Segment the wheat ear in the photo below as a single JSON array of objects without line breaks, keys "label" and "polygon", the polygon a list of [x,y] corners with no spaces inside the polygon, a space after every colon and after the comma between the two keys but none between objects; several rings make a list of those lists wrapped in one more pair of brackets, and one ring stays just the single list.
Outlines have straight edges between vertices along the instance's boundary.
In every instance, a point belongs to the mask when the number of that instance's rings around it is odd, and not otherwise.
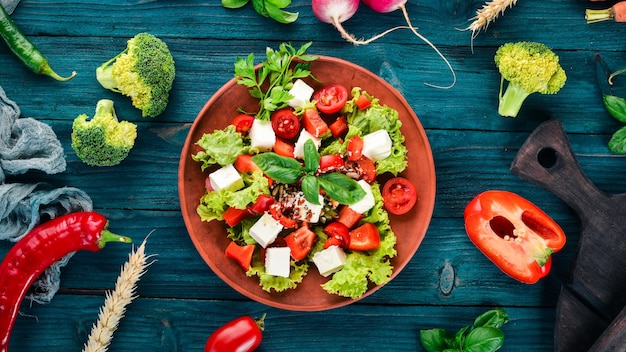
[{"label": "wheat ear", "polygon": [[470,19],[473,22],[465,29],[472,31],[472,40],[482,30],[486,30],[489,24],[495,21],[499,17],[503,15],[506,9],[515,6],[518,0],[492,0],[485,3],[481,8],[476,11],[476,16]]},{"label": "wheat ear", "polygon": [[146,237],[140,246],[129,255],[129,259],[124,265],[116,282],[114,290],[107,292],[104,304],[100,309],[97,323],[93,325],[87,342],[83,348],[83,352],[105,352],[110,344],[115,330],[126,311],[126,307],[137,297],[136,292],[137,283],[142,275],[146,272],[147,268],[153,261],[147,262],[153,256],[146,256],[145,251]]}]

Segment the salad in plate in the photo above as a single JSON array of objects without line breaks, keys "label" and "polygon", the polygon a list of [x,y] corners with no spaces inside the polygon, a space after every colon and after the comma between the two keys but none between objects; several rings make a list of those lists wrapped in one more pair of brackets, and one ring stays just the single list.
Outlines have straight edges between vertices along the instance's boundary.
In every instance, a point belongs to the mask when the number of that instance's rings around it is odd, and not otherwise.
[{"label": "salad in plate", "polygon": [[[317,80],[309,69],[316,57],[305,53],[311,42],[297,49],[288,44],[282,44],[278,50],[267,49],[267,60],[255,67],[252,53],[245,59],[237,59],[235,70],[237,83],[245,85],[253,97],[259,99],[258,112],[238,111],[234,106],[232,123],[223,129],[204,134],[196,143],[202,150],[191,156],[208,173],[205,192],[196,211],[203,221],[224,221],[231,241],[224,254],[238,263],[247,276],[257,276],[262,290],[279,292],[297,287],[307,274],[320,275],[330,278],[321,286],[329,293],[356,299],[366,292],[370,284],[381,285],[388,281],[394,271],[390,261],[396,254],[396,238],[389,223],[388,211],[395,214],[405,214],[415,203],[417,197],[414,184],[397,175],[407,167],[407,152],[397,111],[385,105],[360,87],[346,87],[341,84],[322,85],[318,90],[304,82]],[[390,175],[391,179],[382,184],[382,174]]]}]

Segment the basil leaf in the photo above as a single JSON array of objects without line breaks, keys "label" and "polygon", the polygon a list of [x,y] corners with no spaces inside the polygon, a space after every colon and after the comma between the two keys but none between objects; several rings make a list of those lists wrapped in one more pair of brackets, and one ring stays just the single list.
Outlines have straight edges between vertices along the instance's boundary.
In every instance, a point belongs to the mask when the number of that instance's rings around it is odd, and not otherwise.
[{"label": "basil leaf", "polygon": [[319,187],[327,193],[329,197],[342,204],[352,204],[362,199],[366,194],[362,187],[353,179],[341,173],[334,172],[318,176]]},{"label": "basil leaf", "polygon": [[463,351],[470,352],[492,352],[496,351],[502,347],[504,340],[504,334],[500,329],[492,327],[479,327],[470,331],[465,340],[463,346]]},{"label": "basil leaf", "polygon": [[317,178],[314,176],[309,175],[305,175],[301,181],[301,188],[307,201],[311,202],[310,203],[318,205],[321,204],[319,200],[319,184]]},{"label": "basil leaf", "polygon": [[613,152],[619,154],[626,154],[626,126],[616,131],[611,138],[608,143],[608,149]]},{"label": "basil leaf", "polygon": [[268,153],[257,154],[252,157],[253,162],[268,176],[278,182],[288,184],[293,184],[300,180],[303,174],[303,169],[301,163],[292,158],[281,156],[272,152],[266,152]]},{"label": "basil leaf", "polygon": [[509,321],[508,315],[503,309],[499,308],[495,308],[487,311],[476,318],[473,325],[473,329],[480,327],[492,327],[499,328],[503,325]]},{"label": "basil leaf", "polygon": [[267,13],[265,9],[264,2],[264,0],[252,0],[252,3],[253,7],[257,13],[265,17],[267,17]]},{"label": "basil leaf", "polygon": [[457,332],[456,332],[452,347],[460,349],[463,347],[465,339],[465,335],[467,331],[468,331],[470,327],[466,326],[458,330]]},{"label": "basil leaf", "polygon": [[313,140],[309,139],[304,143],[303,150],[304,158],[305,172],[309,173],[313,173],[317,171],[319,167],[321,157]]},{"label": "basil leaf", "polygon": [[233,9],[240,8],[246,5],[249,1],[250,0],[222,0],[221,2],[223,7]]},{"label": "basil leaf", "polygon": [[281,8],[273,4],[269,1],[265,1],[265,8],[266,12],[271,18],[280,23],[287,24],[294,23],[297,19],[300,13],[294,12],[296,13],[281,10]]},{"label": "basil leaf", "polygon": [[448,349],[452,346],[448,342],[454,339],[453,335],[447,331],[443,329],[435,328],[437,329],[420,330],[419,336],[422,347],[428,352],[439,352]]},{"label": "basil leaf", "polygon": [[603,95],[603,102],[606,109],[612,117],[613,116],[616,120],[626,124],[626,99],[619,97],[611,95]]}]

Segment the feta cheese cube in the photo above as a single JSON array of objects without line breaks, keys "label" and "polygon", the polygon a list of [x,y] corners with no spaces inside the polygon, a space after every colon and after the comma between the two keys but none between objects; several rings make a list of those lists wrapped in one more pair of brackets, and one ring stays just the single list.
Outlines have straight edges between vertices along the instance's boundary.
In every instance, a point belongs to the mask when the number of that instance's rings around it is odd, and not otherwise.
[{"label": "feta cheese cube", "polygon": [[265,256],[265,270],[267,274],[274,276],[289,277],[290,273],[291,251],[290,247],[271,247],[267,248]]},{"label": "feta cheese cube", "polygon": [[[314,204],[305,199],[297,206],[298,210],[294,212],[294,219],[300,221],[304,221],[310,223],[318,223],[321,215],[324,203],[324,199],[321,195],[318,197],[320,205]],[[302,196],[304,198],[303,193]]]},{"label": "feta cheese cube", "polygon": [[375,200],[372,191],[371,186],[367,182],[363,180],[359,180],[358,183],[367,194],[360,200],[355,203],[349,205],[350,208],[356,212],[363,214],[372,208],[375,204]]},{"label": "feta cheese cube", "polygon": [[294,83],[292,88],[288,92],[294,97],[288,103],[288,105],[294,108],[305,106],[303,105],[310,100],[315,90],[299,78]]},{"label": "feta cheese cube", "polygon": [[318,150],[321,145],[321,139],[316,137],[304,129],[300,133],[299,137],[295,144],[294,149],[294,157],[298,159],[304,159],[304,146],[305,142],[309,139],[313,141]]},{"label": "feta cheese cube", "polygon": [[255,119],[249,131],[249,136],[251,140],[251,147],[260,149],[258,151],[269,151],[273,148],[276,141],[276,136],[271,125],[271,121],[264,121],[257,119]]},{"label": "feta cheese cube", "polygon": [[244,183],[239,173],[231,163],[209,174],[209,178],[210,184],[213,190],[216,191],[223,189],[231,191],[235,191],[240,189],[244,187]]},{"label": "feta cheese cube", "polygon": [[317,268],[319,272],[322,276],[326,277],[342,269],[346,261],[346,257],[345,253],[341,247],[335,246],[330,246],[330,247],[314,254],[313,261]]},{"label": "feta cheese cube", "polygon": [[381,129],[363,136],[363,145],[362,154],[375,161],[381,160],[387,158],[391,153],[393,144],[388,132],[385,130]]},{"label": "feta cheese cube", "polygon": [[279,233],[283,230],[283,226],[268,213],[266,211],[259,219],[254,225],[252,225],[249,231],[249,235],[260,245],[265,248],[275,240]]}]

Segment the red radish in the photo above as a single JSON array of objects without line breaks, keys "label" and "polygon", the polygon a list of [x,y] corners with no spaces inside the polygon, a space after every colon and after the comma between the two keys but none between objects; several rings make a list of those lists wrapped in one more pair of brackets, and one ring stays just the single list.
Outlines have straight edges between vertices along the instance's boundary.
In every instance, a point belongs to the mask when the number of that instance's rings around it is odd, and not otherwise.
[{"label": "red radish", "polygon": [[418,33],[416,28],[412,24],[405,6],[407,0],[363,0],[361,1],[373,10],[380,13],[389,13],[397,10],[401,10],[403,14],[409,29],[419,38],[431,47],[444,61],[452,73],[453,81],[449,86],[438,86],[427,83],[425,83],[426,85],[437,88],[452,88],[456,82],[456,75],[450,63],[440,51],[427,39],[422,35]]},{"label": "red radish", "polygon": [[351,18],[357,11],[359,4],[359,0],[312,0],[312,9],[315,16],[322,22],[332,24],[340,33],[343,38],[356,45],[360,45],[367,44],[377,39],[394,30],[407,27],[395,27],[366,40],[357,40],[354,35],[350,34],[343,28],[342,23]]}]

